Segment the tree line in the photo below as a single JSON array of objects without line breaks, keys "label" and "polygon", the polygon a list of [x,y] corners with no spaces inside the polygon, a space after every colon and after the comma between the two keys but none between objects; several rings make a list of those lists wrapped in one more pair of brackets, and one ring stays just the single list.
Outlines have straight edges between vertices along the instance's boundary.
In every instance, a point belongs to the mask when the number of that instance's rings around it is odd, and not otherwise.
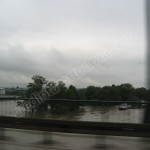
[{"label": "tree line", "polygon": [[[46,89],[50,91],[52,93],[46,98],[51,99],[61,99],[80,100],[94,100],[113,101],[125,101],[123,102],[130,101],[150,101],[150,90],[147,89],[143,87],[139,88],[135,88],[129,83],[118,85],[105,86],[101,87],[95,86],[88,86],[87,88],[83,88],[77,89],[74,85],[70,85],[68,88],[63,81],[58,81],[60,82],[56,83],[52,81],[48,81],[43,77],[38,75],[34,75],[32,78],[32,82],[27,85],[28,91],[27,89],[26,98],[31,98],[31,96],[35,93],[39,93],[42,91],[46,90]],[[59,112],[72,110],[76,110],[79,108],[79,104],[75,103],[68,103],[64,101],[65,102],[61,103],[56,102],[51,105],[51,111],[54,112]],[[46,105],[45,103],[43,108],[43,104],[37,109],[46,108],[47,108],[47,103]]]},{"label": "tree line", "polygon": [[48,82],[45,78],[41,76],[36,75],[32,77],[33,82],[28,84],[27,86],[28,90],[26,94],[26,97],[30,98],[32,94],[36,92],[40,92],[45,89],[51,89],[53,90],[53,94],[48,98],[51,99],[64,99],[83,100],[96,100],[115,101],[139,101],[143,100],[146,101],[150,101],[150,90],[147,89],[143,87],[139,88],[134,88],[132,84],[128,83],[123,84],[119,85],[103,86],[104,87],[89,86],[86,88],[81,88],[77,89],[74,85],[70,85],[68,88],[63,81],[59,81],[58,83],[51,81]]}]

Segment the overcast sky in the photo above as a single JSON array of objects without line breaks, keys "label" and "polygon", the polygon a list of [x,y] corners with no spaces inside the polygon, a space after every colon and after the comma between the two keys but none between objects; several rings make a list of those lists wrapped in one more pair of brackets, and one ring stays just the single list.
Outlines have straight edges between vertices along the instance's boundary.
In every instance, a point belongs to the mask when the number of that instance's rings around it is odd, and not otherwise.
[{"label": "overcast sky", "polygon": [[0,0],[0,87],[7,87],[18,86],[25,87],[33,75],[41,75],[45,77],[50,81],[56,81],[63,80],[67,85],[72,84],[78,87],[85,87],[89,85],[101,86],[108,85],[126,83],[130,83],[137,87],[141,87],[146,85],[145,76],[145,61],[146,44],[145,35],[145,21],[144,0],[63,0]]}]

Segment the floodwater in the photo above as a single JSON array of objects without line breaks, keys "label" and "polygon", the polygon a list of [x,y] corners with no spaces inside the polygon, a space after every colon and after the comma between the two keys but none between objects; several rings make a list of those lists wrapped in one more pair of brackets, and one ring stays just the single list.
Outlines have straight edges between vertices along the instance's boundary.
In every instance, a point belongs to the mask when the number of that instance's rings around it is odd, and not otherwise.
[{"label": "floodwater", "polygon": [[17,107],[17,105],[16,101],[2,100],[4,101],[0,101],[0,115],[5,116],[27,117],[38,118],[46,118],[64,120],[75,120],[86,121],[105,122],[114,122],[133,123],[142,123],[144,113],[144,109],[143,108],[137,109],[130,109],[121,111],[119,110],[119,106],[88,106],[80,107],[80,109],[78,111],[70,112],[63,114],[51,114],[50,111],[41,112],[39,113],[37,112],[33,114],[29,112],[27,112],[21,107]]},{"label": "floodwater", "polygon": [[[106,144],[106,149],[113,150],[150,150],[150,139],[146,138],[125,137],[105,136],[100,136],[79,134],[57,133],[48,133],[36,131],[18,130],[11,129],[7,129],[5,133],[6,140],[0,140],[0,150],[20,150],[18,149],[26,150],[24,149],[33,150],[45,150],[49,149],[56,150],[96,150],[95,146],[99,144]],[[142,123],[143,116],[144,112],[144,109],[130,109],[122,111],[119,110],[119,106],[108,106],[110,107],[102,106],[104,107],[98,106],[89,106],[81,107],[79,111],[74,112],[70,112],[65,114],[54,115],[47,111],[46,112],[36,113],[33,114],[28,112],[25,112],[23,108],[17,106],[16,101],[2,100],[4,101],[0,101],[0,116],[15,116],[19,117],[42,118],[46,118],[64,120],[75,120],[86,121],[109,122],[113,122],[136,123]],[[51,144],[45,144],[44,141],[50,141]]]}]

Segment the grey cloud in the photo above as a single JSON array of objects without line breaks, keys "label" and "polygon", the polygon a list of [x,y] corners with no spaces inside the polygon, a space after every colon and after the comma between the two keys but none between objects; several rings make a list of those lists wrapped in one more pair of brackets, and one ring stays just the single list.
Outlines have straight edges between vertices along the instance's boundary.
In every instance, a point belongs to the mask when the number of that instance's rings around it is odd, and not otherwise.
[{"label": "grey cloud", "polygon": [[54,49],[47,51],[49,52],[44,53],[33,51],[28,51],[21,45],[11,45],[0,49],[1,54],[0,57],[0,70],[10,72],[15,72],[24,74],[32,76],[32,75],[37,74],[43,74],[41,75],[46,76],[49,78],[55,79],[60,77],[63,75],[67,74],[71,68],[72,68],[79,65],[80,63],[79,59],[76,57],[73,59],[72,55],[71,57],[66,54],[64,54],[58,50]]},{"label": "grey cloud", "polygon": [[[97,0],[75,0],[61,0],[51,1],[47,0],[43,1],[39,0],[21,0],[23,1],[15,0],[11,1],[7,0],[1,0],[0,3],[0,73],[1,77],[0,81],[3,85],[27,83],[32,75],[37,74],[43,75],[50,80],[58,80],[67,75],[73,70],[75,70],[82,66],[84,60],[88,60],[93,57],[100,56],[103,51],[108,47],[108,51],[112,48],[115,43],[121,36],[133,32],[137,38],[133,43],[125,46],[123,50],[114,54],[109,58],[107,58],[97,66],[73,79],[73,84],[79,87],[86,86],[90,84],[98,84],[102,85],[114,83],[114,82],[119,83],[128,81],[137,86],[141,86],[145,84],[144,81],[145,62],[143,56],[145,52],[144,43],[144,31],[144,1],[140,0],[132,1],[128,0],[124,1],[120,0],[105,0],[101,1]],[[10,77],[12,75],[12,80]]]},{"label": "grey cloud", "polygon": [[18,72],[22,72],[26,73],[30,72],[32,73],[34,69],[35,64],[34,59],[24,48],[23,46],[19,45],[9,45],[4,48],[0,48],[1,55],[0,56],[0,70],[9,71]]}]

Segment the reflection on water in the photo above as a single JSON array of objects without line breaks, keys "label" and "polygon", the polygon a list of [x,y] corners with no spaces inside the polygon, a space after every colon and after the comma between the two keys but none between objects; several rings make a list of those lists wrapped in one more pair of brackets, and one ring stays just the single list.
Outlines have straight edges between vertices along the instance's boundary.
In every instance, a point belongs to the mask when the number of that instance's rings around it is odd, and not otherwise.
[{"label": "reflection on water", "polygon": [[117,108],[120,106],[107,106],[99,107],[101,106],[94,107],[90,107],[90,106],[85,108],[85,112],[83,116],[81,116],[80,120],[87,121],[85,120],[89,121],[93,121],[110,122],[118,122],[135,123],[141,123],[142,121],[144,110],[145,109],[130,109],[122,111],[121,111]]},{"label": "reflection on water", "polygon": [[74,112],[70,112],[63,114],[51,114],[50,111],[43,112],[37,113],[37,112],[33,114],[28,112],[25,112],[24,108],[18,107],[17,108],[17,104],[15,100],[9,101],[11,100],[2,100],[4,101],[0,101],[0,115],[7,116],[27,117],[42,118],[58,119],[63,120],[77,120],[84,121],[111,122],[117,122],[136,123],[140,123],[142,122],[142,118],[144,111],[144,109],[130,109],[121,111],[117,108],[120,106],[89,106],[81,107],[80,110]]},{"label": "reflection on water", "polygon": [[0,100],[0,115],[3,116],[16,116],[17,112],[17,111],[18,107],[17,109],[16,101],[14,100]]}]

